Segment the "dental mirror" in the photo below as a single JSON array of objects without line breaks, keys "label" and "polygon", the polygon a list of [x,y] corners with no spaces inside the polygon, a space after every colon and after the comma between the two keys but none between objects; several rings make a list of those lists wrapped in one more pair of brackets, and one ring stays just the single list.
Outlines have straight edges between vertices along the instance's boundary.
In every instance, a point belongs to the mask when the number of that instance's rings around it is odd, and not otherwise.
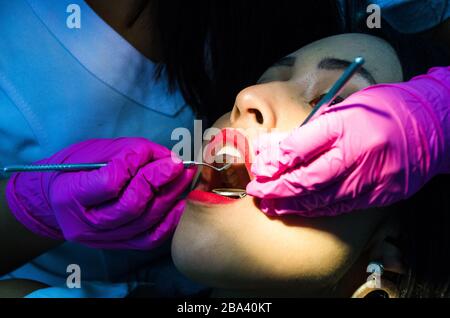
[{"label": "dental mirror", "polygon": [[216,188],[218,189],[213,189],[212,192],[222,196],[227,197],[234,198],[232,197],[239,198],[244,198],[247,194],[245,190],[246,189],[242,189],[224,188]]}]

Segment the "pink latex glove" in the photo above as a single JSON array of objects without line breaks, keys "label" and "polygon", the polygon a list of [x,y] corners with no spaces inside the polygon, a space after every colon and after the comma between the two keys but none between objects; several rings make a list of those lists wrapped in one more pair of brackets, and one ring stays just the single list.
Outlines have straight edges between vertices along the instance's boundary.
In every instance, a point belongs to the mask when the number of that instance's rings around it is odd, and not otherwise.
[{"label": "pink latex glove", "polygon": [[182,162],[173,158],[170,150],[142,138],[119,138],[117,139],[96,139],[76,144],[61,151],[49,158],[38,163],[75,163],[108,162],[107,166],[97,170],[74,172],[21,173],[13,175],[7,185],[6,196],[11,210],[18,220],[34,233],[52,238],[79,242],[92,247],[103,248],[151,249],[161,244],[172,234],[184,209],[185,201],[178,199],[191,182],[194,173],[193,169],[184,169]]},{"label": "pink latex glove", "polygon": [[450,172],[450,67],[432,68],[427,74],[417,77],[408,82],[396,84],[382,84],[367,88],[354,94],[341,103],[318,112],[311,122],[296,130],[276,147],[271,147],[263,140],[271,137],[269,133],[255,145],[256,157],[252,165],[252,171],[256,178],[247,187],[247,193],[262,199],[259,205],[263,211],[271,215],[294,214],[311,217],[337,215],[357,209],[388,205],[411,196],[435,175]]}]

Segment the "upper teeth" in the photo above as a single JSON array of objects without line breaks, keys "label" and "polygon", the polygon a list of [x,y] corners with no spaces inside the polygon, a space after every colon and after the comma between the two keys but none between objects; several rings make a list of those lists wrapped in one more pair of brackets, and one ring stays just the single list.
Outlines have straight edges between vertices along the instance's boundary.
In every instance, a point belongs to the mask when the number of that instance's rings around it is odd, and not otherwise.
[{"label": "upper teeth", "polygon": [[218,156],[223,155],[227,155],[239,158],[241,158],[241,155],[239,151],[234,147],[229,146],[225,146],[220,150],[219,150],[217,154]]}]

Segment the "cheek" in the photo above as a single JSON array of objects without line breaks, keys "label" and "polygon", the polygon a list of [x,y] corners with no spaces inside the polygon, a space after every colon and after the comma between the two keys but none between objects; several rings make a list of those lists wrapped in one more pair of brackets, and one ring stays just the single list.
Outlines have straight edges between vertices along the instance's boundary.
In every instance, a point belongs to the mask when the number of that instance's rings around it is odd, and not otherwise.
[{"label": "cheek", "polygon": [[174,261],[180,271],[195,281],[217,288],[247,289],[284,288],[296,289],[300,293],[310,294],[335,284],[358,255],[359,250],[357,245],[341,239],[338,227],[328,228],[330,222],[298,218],[270,219],[254,207],[251,197],[230,206],[203,210],[199,207],[189,206],[182,218],[178,227],[173,241],[172,250]]},{"label": "cheek", "polygon": [[306,106],[299,105],[295,105],[295,109],[293,106],[292,109],[293,110],[285,109],[282,114],[277,121],[277,130],[282,132],[285,131],[290,131],[300,126],[301,124],[306,118],[310,112],[310,111],[306,109],[305,110]]},{"label": "cheek", "polygon": [[295,86],[291,85],[286,87],[285,94],[281,95],[275,99],[274,104],[276,108],[276,129],[279,131],[290,131],[298,127],[306,118],[312,110],[311,106],[308,102],[301,94]]}]

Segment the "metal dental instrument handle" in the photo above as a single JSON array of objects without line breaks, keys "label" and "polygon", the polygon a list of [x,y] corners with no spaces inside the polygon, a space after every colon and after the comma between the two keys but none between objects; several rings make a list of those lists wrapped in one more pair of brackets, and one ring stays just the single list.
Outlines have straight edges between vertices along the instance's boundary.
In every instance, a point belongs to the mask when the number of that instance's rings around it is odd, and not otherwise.
[{"label": "metal dental instrument handle", "polygon": [[364,57],[356,57],[352,63],[346,68],[344,72],[338,80],[334,84],[326,95],[322,98],[303,122],[300,127],[306,124],[323,105],[328,105],[333,102],[333,101],[338,95],[342,90],[347,83],[355,73],[365,62]]},{"label": "metal dental instrument handle", "polygon": [[30,172],[40,172],[63,171],[78,171],[93,170],[105,167],[108,163],[87,163],[85,164],[41,164],[35,165],[31,164],[27,165],[15,165],[7,166],[0,168],[0,171],[4,173]]},{"label": "metal dental instrument handle", "polygon": [[[45,172],[66,171],[70,172],[79,171],[86,171],[98,169],[107,166],[107,163],[83,163],[81,164],[41,164],[35,165],[31,164],[27,165],[15,165],[7,166],[0,168],[0,172],[5,173],[32,172]],[[193,161],[183,161],[183,165],[187,168],[196,165],[203,165],[211,168],[217,171],[222,171],[227,169],[231,166],[231,162],[219,168],[213,166],[206,163],[202,163]]]}]

